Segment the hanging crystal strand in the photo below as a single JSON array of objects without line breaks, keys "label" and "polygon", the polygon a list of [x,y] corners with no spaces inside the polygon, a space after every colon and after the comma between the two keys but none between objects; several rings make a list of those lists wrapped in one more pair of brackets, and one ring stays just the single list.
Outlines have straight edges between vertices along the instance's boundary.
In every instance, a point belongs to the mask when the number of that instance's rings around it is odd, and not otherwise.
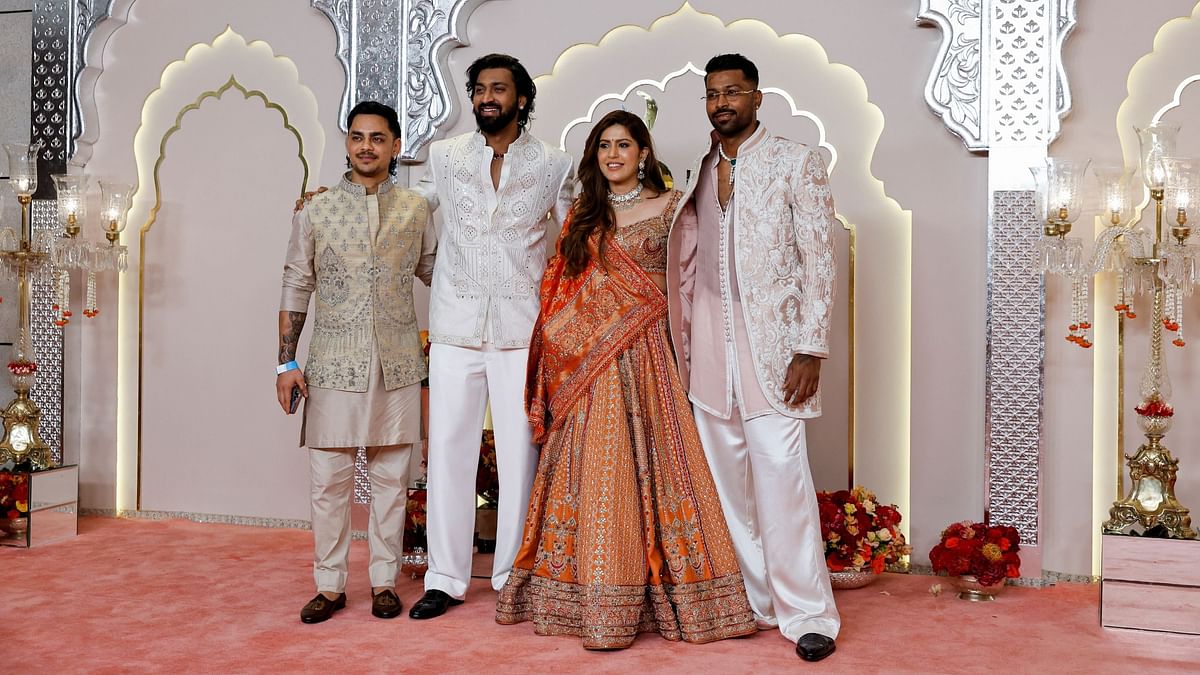
[{"label": "hanging crystal strand", "polygon": [[1178,325],[1175,319],[1176,315],[1176,300],[1177,290],[1174,285],[1168,282],[1164,282],[1164,313],[1162,321],[1164,328],[1169,331],[1177,331]]},{"label": "hanging crystal strand", "polygon": [[1090,319],[1089,296],[1089,277],[1084,273],[1079,273],[1076,278],[1076,282],[1079,288],[1077,292],[1079,298],[1078,302],[1079,306],[1077,320],[1079,328],[1079,338],[1076,342],[1081,348],[1089,348],[1093,345],[1089,338],[1091,326]]},{"label": "hanging crystal strand", "polygon": [[95,273],[89,271],[86,284],[86,296],[83,314],[88,318],[93,318],[98,315],[98,309],[96,302]]},{"label": "hanging crystal strand", "polygon": [[69,272],[63,269],[59,274],[57,286],[57,304],[53,307],[57,313],[59,318],[53,322],[57,326],[62,327],[68,324],[70,320],[71,313],[69,309]]},{"label": "hanging crystal strand", "polygon": [[1070,285],[1070,324],[1067,328],[1070,332],[1067,336],[1067,341],[1085,348],[1092,346],[1092,342],[1087,339],[1087,330],[1092,328],[1092,322],[1088,321],[1087,300],[1087,277],[1083,274],[1075,274]]},{"label": "hanging crystal strand", "polygon": [[1139,271],[1135,268],[1124,271],[1122,274],[1123,283],[1122,288],[1122,308],[1118,311],[1124,313],[1126,319],[1133,319],[1137,316],[1134,310],[1134,302],[1133,298],[1137,296],[1139,281]]},{"label": "hanging crystal strand", "polygon": [[1177,347],[1184,347],[1186,344],[1183,334],[1183,301],[1184,293],[1182,289],[1177,286],[1173,287],[1172,328],[1177,334],[1171,343]]}]

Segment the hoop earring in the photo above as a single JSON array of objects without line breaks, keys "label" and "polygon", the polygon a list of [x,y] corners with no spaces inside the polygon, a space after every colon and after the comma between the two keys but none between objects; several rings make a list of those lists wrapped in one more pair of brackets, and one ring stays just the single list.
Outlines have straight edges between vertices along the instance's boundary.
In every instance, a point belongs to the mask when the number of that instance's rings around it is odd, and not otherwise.
[{"label": "hoop earring", "polygon": [[637,176],[639,181],[643,179],[644,177],[645,160],[643,159],[639,161],[638,168],[638,172]]}]

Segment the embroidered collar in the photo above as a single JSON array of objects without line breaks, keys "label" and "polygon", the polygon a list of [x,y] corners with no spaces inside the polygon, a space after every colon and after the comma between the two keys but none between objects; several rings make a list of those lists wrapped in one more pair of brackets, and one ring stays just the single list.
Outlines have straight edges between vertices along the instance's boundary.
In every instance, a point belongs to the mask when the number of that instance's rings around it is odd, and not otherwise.
[{"label": "embroidered collar", "polygon": [[[756,150],[767,136],[767,131],[765,125],[760,121],[757,128],[753,134],[744,141],[738,149],[737,154],[738,160],[747,154]],[[719,143],[720,137],[714,129],[710,134],[711,142],[710,153],[716,150]]]},{"label": "embroidered collar", "polygon": [[[511,154],[516,150],[532,142],[533,138],[527,130],[522,129],[519,133],[518,137],[511,142],[508,149],[504,154],[507,155]],[[473,147],[480,152],[484,151],[493,152],[486,142],[485,136],[478,130],[472,134],[471,142]]]},{"label": "embroidered collar", "polygon": [[[367,196],[366,187],[350,180],[350,172],[346,172],[339,183],[338,188],[356,196]],[[377,195],[383,195],[395,187],[394,180],[390,177],[377,186]]]}]

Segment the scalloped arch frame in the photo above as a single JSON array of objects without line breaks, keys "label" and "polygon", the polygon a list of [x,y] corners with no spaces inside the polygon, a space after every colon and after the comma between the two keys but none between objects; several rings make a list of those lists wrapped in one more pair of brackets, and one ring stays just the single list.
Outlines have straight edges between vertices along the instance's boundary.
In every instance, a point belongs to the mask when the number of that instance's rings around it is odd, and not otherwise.
[{"label": "scalloped arch frame", "polygon": [[[183,58],[169,64],[162,73],[158,87],[147,98],[141,109],[141,122],[133,141],[138,180],[127,221],[138,225],[141,239],[154,223],[160,199],[156,176],[169,138],[187,113],[208,98],[219,98],[233,88],[247,99],[256,98],[282,116],[281,124],[298,138],[299,158],[308,177],[308,167],[319,167],[325,147],[325,132],[319,121],[317,101],[311,90],[300,82],[297,68],[292,60],[275,54],[270,45],[262,41],[248,42],[229,26],[209,44],[197,44],[188,49]],[[119,279],[117,442],[117,508],[119,512],[138,508],[138,475],[141,336],[141,249],[137,246],[137,259],[130,262],[139,269],[138,280]]]}]

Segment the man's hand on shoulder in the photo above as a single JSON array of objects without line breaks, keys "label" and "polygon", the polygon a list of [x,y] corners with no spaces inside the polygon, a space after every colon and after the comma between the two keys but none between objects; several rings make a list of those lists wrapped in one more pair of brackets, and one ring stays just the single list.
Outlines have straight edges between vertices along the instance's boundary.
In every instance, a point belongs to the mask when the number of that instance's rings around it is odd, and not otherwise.
[{"label": "man's hand on shoulder", "polygon": [[310,191],[303,193],[302,197],[296,200],[294,208],[294,213],[300,212],[304,207],[307,202],[311,201],[315,195],[328,191],[328,187],[324,186],[320,186],[316,191]]},{"label": "man's hand on shoulder", "polygon": [[817,391],[819,383],[821,363],[822,359],[811,355],[803,354],[795,354],[788,367],[783,388],[784,403],[790,407],[798,407],[813,396]]}]

